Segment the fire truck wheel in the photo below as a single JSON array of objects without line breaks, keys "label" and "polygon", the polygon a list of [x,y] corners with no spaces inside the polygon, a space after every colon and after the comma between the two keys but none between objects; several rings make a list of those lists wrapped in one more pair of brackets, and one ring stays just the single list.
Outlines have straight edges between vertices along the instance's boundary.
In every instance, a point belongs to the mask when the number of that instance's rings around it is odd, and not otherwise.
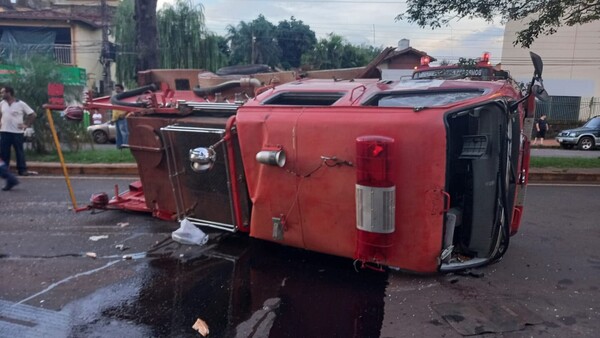
[{"label": "fire truck wheel", "polygon": [[104,144],[108,142],[108,136],[104,131],[98,130],[94,132],[92,136],[95,143],[102,144]]}]

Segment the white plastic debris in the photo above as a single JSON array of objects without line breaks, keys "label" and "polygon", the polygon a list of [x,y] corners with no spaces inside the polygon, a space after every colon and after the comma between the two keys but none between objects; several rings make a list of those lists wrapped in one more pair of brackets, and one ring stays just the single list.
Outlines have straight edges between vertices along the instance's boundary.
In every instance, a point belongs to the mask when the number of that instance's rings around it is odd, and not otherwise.
[{"label": "white plastic debris", "polygon": [[97,241],[101,239],[106,239],[110,236],[106,235],[100,235],[96,236],[91,236],[90,235],[89,240],[93,241]]},{"label": "white plastic debris", "polygon": [[124,251],[130,248],[124,246],[124,244],[117,244],[119,245],[115,245],[115,247],[117,250]]},{"label": "white plastic debris", "polygon": [[203,245],[207,243],[208,239],[208,235],[206,234],[187,219],[183,219],[180,223],[180,228],[172,233],[172,239],[177,242],[188,245]]}]

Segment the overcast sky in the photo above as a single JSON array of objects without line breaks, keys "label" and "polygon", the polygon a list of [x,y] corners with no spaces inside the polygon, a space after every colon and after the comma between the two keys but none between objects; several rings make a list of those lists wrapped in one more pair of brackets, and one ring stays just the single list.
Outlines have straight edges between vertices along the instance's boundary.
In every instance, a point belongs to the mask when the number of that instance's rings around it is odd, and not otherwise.
[{"label": "overcast sky", "polygon": [[[376,46],[397,46],[399,40],[403,38],[409,39],[411,47],[424,51],[439,60],[446,59],[454,62],[460,57],[479,57],[484,50],[492,53],[492,62],[499,62],[501,55],[504,27],[498,22],[490,24],[480,20],[463,20],[453,23],[451,27],[445,27],[435,30],[418,28],[416,25],[395,21],[396,15],[403,12],[406,7],[405,1],[379,0],[218,0],[190,0],[194,4],[203,4],[208,29],[216,34],[225,35],[227,25],[236,25],[241,21],[249,22],[257,18],[259,14],[263,14],[267,20],[276,25],[283,20],[288,20],[292,16],[310,26],[319,38],[324,38],[329,33],[334,33],[342,36],[352,44],[368,44]],[[166,3],[172,3],[176,0],[157,0],[159,9]]]}]

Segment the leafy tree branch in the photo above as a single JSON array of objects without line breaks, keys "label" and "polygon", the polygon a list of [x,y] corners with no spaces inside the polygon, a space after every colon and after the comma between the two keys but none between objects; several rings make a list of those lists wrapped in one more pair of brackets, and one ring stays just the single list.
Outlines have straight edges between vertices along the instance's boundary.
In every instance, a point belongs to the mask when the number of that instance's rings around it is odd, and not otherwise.
[{"label": "leafy tree branch", "polygon": [[571,26],[591,22],[600,19],[600,0],[463,0],[459,1],[453,0],[406,0],[408,8],[406,12],[397,16],[395,20],[404,20],[415,23],[421,27],[429,27],[433,29],[448,25],[452,20],[465,18],[469,19],[478,18],[491,22],[498,19],[503,23],[510,21],[528,20],[525,29],[517,32],[514,44],[527,48],[541,35],[550,35],[556,32],[558,28],[564,25]]}]

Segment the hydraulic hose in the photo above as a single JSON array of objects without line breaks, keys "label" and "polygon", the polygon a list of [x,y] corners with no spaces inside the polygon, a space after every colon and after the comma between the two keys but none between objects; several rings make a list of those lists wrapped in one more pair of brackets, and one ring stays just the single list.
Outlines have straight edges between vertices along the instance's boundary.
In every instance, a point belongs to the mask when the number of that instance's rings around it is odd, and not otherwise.
[{"label": "hydraulic hose", "polygon": [[257,79],[253,78],[243,78],[239,80],[228,81],[215,86],[207,87],[197,87],[193,88],[193,91],[196,96],[204,98],[205,96],[213,94],[229,89],[240,87],[247,87],[251,86],[255,88],[261,86],[261,82]]},{"label": "hydraulic hose", "polygon": [[115,95],[111,97],[110,102],[114,105],[132,107],[144,107],[146,103],[142,102],[126,102],[121,100],[125,100],[124,99],[140,95],[149,91],[155,92],[158,88],[155,84],[151,84],[128,91],[123,92]]}]

